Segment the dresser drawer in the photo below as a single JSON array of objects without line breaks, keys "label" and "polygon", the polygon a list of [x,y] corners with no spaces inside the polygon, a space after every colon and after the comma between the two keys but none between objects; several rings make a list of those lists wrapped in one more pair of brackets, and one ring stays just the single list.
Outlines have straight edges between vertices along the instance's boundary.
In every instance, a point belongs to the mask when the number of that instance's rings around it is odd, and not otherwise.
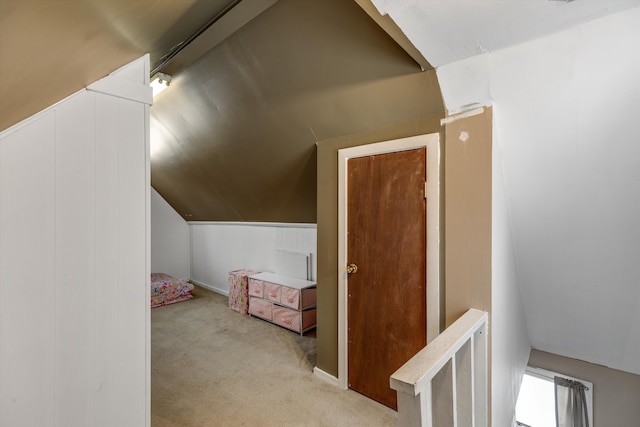
[{"label": "dresser drawer", "polygon": [[281,299],[282,286],[281,285],[268,282],[264,281],[264,298],[265,298],[271,301],[279,303]]},{"label": "dresser drawer", "polygon": [[269,301],[259,298],[250,297],[249,304],[249,314],[258,317],[271,321],[272,319],[273,304]]},{"label": "dresser drawer", "polygon": [[317,293],[315,287],[311,288],[300,289],[290,288],[283,285],[281,293],[281,304],[294,309],[304,309],[316,306]]},{"label": "dresser drawer", "polygon": [[292,288],[287,287],[283,287],[281,293],[281,304],[290,307],[294,309],[298,309],[300,304],[300,290]]},{"label": "dresser drawer", "polygon": [[316,325],[316,309],[307,310],[302,312],[284,307],[274,306],[272,311],[273,323],[277,324],[293,331],[301,332]]},{"label": "dresser drawer", "polygon": [[259,298],[263,298],[264,296],[264,282],[260,280],[249,278],[249,285],[248,292],[249,296],[257,297]]}]

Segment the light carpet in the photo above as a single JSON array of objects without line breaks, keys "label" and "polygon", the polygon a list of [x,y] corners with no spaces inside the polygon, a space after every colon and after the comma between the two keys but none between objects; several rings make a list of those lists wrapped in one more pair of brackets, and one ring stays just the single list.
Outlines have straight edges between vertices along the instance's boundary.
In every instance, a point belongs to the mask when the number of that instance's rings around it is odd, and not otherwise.
[{"label": "light carpet", "polygon": [[151,427],[178,426],[182,427],[201,426],[394,426],[398,417],[396,412],[351,390],[343,390],[313,375],[316,356],[316,339],[312,336],[302,336],[262,320],[237,313],[229,309],[226,297],[196,286],[193,299],[172,305],[151,309]]}]

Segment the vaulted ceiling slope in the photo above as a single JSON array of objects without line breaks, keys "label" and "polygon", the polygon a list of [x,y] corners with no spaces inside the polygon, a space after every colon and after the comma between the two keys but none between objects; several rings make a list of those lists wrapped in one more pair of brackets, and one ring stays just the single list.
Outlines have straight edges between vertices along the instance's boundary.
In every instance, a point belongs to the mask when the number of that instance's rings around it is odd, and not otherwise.
[{"label": "vaulted ceiling slope", "polygon": [[144,54],[150,53],[152,67],[159,62],[160,58],[227,7],[231,0],[186,0],[182,1],[162,0],[71,0],[61,1],[39,0],[0,0],[0,131],[55,103]]},{"label": "vaulted ceiling slope", "polygon": [[512,46],[610,15],[639,5],[638,0],[538,0],[516,1],[492,0],[370,0],[381,14],[390,16],[434,68],[477,55]]},{"label": "vaulted ceiling slope", "polygon": [[4,129],[71,94],[149,51],[152,70],[165,56],[231,6],[228,16],[244,13],[246,18],[216,22],[161,70],[173,74],[172,88],[158,96],[152,109],[152,184],[186,220],[315,222],[315,143],[323,139],[372,129],[425,116],[445,114],[434,70],[426,72],[354,2],[341,0],[130,0],[69,0],[62,2],[0,0],[0,129]]},{"label": "vaulted ceiling slope", "polygon": [[444,110],[434,71],[422,72],[418,64],[385,33],[355,2],[338,0],[279,0],[278,2],[194,63],[174,76],[170,87],[156,98],[152,110],[152,186],[187,220],[316,222],[316,143],[326,139],[374,129],[425,116],[443,116]]}]

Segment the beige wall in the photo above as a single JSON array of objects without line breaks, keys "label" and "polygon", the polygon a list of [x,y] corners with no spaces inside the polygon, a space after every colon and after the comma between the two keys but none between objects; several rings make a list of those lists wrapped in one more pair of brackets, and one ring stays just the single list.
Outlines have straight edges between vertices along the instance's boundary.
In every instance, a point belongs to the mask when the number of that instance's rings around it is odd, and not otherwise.
[{"label": "beige wall", "polygon": [[574,359],[533,349],[530,355],[529,366],[545,369],[588,381],[593,382],[593,425],[598,427],[615,426],[635,426],[640,424],[640,376]]},{"label": "beige wall", "polygon": [[446,326],[450,325],[470,308],[475,308],[491,312],[491,264],[492,146],[492,109],[486,108],[482,114],[456,120],[445,125],[445,144],[446,148],[445,171],[445,219],[447,226],[445,237],[445,275],[446,279],[445,294],[446,305],[445,314]]},{"label": "beige wall", "polygon": [[[483,113],[454,120],[445,125],[445,175],[444,182],[445,204],[444,263],[444,311],[443,315],[445,328],[449,326],[470,308],[480,309],[490,313],[489,328],[491,332],[492,269],[492,108],[484,108]],[[492,335],[490,331],[489,338],[489,359],[491,361]],[[489,386],[491,390],[491,363],[489,362]]]}]

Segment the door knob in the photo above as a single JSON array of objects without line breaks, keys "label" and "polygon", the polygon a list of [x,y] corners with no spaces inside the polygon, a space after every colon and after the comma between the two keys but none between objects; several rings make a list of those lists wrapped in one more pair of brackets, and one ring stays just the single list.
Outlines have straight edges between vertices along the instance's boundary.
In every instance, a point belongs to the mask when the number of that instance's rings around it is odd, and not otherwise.
[{"label": "door knob", "polygon": [[356,273],[358,271],[358,267],[356,264],[350,263],[346,268],[347,273],[350,274]]}]

